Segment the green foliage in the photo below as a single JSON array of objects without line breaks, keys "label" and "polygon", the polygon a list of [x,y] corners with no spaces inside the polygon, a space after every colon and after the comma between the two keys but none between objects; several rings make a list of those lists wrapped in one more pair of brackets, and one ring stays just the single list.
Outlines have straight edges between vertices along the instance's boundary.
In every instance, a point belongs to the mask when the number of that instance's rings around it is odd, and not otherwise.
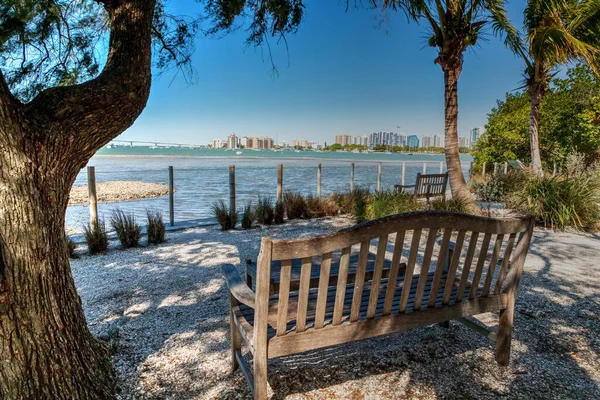
[{"label": "green foliage", "polygon": [[245,205],[243,210],[241,224],[242,228],[246,230],[251,229],[255,218],[255,214],[254,214],[252,205],[253,204],[249,203]]},{"label": "green foliage", "polygon": [[134,214],[127,214],[118,208],[112,211],[110,218],[110,224],[116,233],[122,246],[126,248],[137,247],[141,236],[141,227],[136,223]]},{"label": "green foliage", "polygon": [[343,148],[344,147],[340,144],[336,143],[334,144],[330,144],[332,145],[327,146],[327,150],[334,151],[342,150]]},{"label": "green foliage", "polygon": [[299,193],[289,190],[284,193],[283,200],[285,210],[288,220],[291,220],[306,217],[307,213],[307,206],[303,196]]},{"label": "green foliage", "polygon": [[[576,151],[583,153],[588,164],[600,158],[600,80],[592,72],[589,67],[578,65],[568,71],[566,79],[555,79],[552,87],[546,95],[540,111],[539,130],[541,155],[547,169],[551,171],[553,163],[564,164],[567,155]],[[529,120],[530,106],[528,94],[524,91],[514,94],[507,94],[505,100],[499,102],[489,115],[486,133],[479,139],[472,152],[475,159],[475,169],[480,172],[483,162],[487,162],[489,166],[495,162],[503,163],[510,160],[520,160],[526,163],[531,162],[529,143]]]},{"label": "green foliage", "polygon": [[77,258],[75,251],[76,251],[77,246],[73,239],[69,236],[67,234],[66,239],[66,245],[69,256],[69,258],[74,259],[72,258]]},{"label": "green foliage", "polygon": [[234,229],[237,223],[238,219],[238,212],[235,210],[230,210],[223,200],[218,200],[213,205],[213,212],[220,226],[222,231],[230,230]]},{"label": "green foliage", "polygon": [[275,205],[274,212],[274,223],[277,224],[284,224],[285,208],[283,201],[278,200]]},{"label": "green foliage", "polygon": [[365,218],[369,220],[375,219],[390,215],[413,211],[421,209],[423,205],[411,194],[389,190],[384,190],[371,195],[366,206]]},{"label": "green foliage", "polygon": [[102,252],[105,252],[108,248],[108,237],[106,229],[105,221],[97,221],[97,222],[84,226],[84,234],[85,238],[88,248],[88,252],[92,255]]},{"label": "green foliage", "polygon": [[594,229],[600,218],[600,172],[596,169],[591,169],[573,176],[547,176],[541,177],[533,176],[521,187],[509,196],[508,206],[516,209],[523,213],[529,213],[535,215],[538,221],[546,227],[557,230],[563,231],[568,227],[579,229]]},{"label": "green foliage", "polygon": [[429,204],[429,209],[437,211],[447,211],[461,213],[468,213],[469,199],[457,198],[448,199],[440,198],[436,198],[431,200]]},{"label": "green foliage", "polygon": [[259,196],[254,212],[256,220],[259,224],[270,225],[273,223],[274,217],[274,212],[273,197],[265,197]]},{"label": "green foliage", "polygon": [[159,244],[165,242],[165,234],[166,228],[163,219],[162,211],[155,209],[151,210],[146,210],[147,220],[147,228],[148,244]]}]

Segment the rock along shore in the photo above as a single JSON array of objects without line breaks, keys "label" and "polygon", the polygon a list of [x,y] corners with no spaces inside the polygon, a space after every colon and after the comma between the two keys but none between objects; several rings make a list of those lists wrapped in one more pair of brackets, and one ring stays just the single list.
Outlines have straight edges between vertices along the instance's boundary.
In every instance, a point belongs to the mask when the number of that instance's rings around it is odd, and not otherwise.
[{"label": "rock along shore", "polygon": [[[110,181],[108,182],[100,182],[96,183],[97,201],[99,203],[116,202],[141,199],[146,198],[151,198],[163,196],[168,194],[168,186],[160,184],[147,182],[135,181]],[[69,205],[87,204],[89,200],[88,189],[87,185],[81,186],[74,186],[71,190],[70,194]]]}]

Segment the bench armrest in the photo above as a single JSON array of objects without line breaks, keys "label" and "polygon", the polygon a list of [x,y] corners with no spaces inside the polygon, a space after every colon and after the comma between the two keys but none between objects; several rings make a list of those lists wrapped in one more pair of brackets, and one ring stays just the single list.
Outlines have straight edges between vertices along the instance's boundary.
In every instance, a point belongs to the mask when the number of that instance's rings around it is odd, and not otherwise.
[{"label": "bench armrest", "polygon": [[227,285],[232,296],[240,302],[252,308],[255,308],[255,294],[245,283],[236,267],[230,264],[224,264],[221,268],[222,272],[224,275]]}]

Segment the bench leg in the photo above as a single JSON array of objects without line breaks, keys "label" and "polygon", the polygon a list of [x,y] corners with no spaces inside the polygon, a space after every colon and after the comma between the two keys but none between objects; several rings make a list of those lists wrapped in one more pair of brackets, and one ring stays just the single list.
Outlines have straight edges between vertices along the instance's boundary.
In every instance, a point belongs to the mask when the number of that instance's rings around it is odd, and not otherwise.
[{"label": "bench leg", "polygon": [[512,336],[514,315],[514,302],[505,309],[500,311],[499,326],[497,337],[496,350],[495,358],[498,364],[502,366],[508,366],[510,359],[510,353]]},{"label": "bench leg", "polygon": [[[235,371],[239,366],[238,362],[236,358],[236,352],[241,351],[241,336],[239,331],[235,323],[234,319],[235,317],[232,311],[230,311],[230,330],[232,347],[231,350],[231,372]],[[236,301],[230,293],[230,310],[234,306]]]},{"label": "bench leg", "polygon": [[266,354],[262,356],[257,356],[259,352],[255,352],[253,361],[254,367],[254,389],[253,398],[256,400],[267,400],[267,359]]}]

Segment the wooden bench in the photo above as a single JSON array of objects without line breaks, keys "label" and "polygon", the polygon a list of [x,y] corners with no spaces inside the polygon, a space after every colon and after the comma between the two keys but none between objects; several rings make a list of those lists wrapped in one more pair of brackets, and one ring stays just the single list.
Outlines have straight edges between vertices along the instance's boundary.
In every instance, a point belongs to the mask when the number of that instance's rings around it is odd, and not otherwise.
[{"label": "wooden bench", "polygon": [[440,174],[424,174],[418,173],[415,184],[413,185],[394,185],[394,189],[404,192],[408,188],[414,188],[413,195],[420,198],[425,198],[429,201],[430,198],[440,196],[445,199],[448,180],[448,173]]},{"label": "wooden bench", "polygon": [[[500,220],[447,212],[417,212],[386,217],[321,237],[290,240],[274,240],[263,237],[259,257],[255,292],[249,288],[235,266],[227,265],[222,267],[230,293],[230,316],[233,370],[240,366],[256,399],[265,399],[267,395],[267,359],[401,331],[432,324],[456,320],[496,341],[496,361],[503,366],[509,362],[514,312],[517,290],[531,239],[534,223],[533,217]],[[500,310],[498,333],[490,332],[465,317]],[[274,260],[281,263],[278,293],[271,294],[271,266]],[[353,246],[360,247],[354,283],[348,283],[350,260]],[[378,242],[372,278],[365,279],[371,242]],[[291,290],[291,275],[295,259],[301,260],[301,270],[298,290]],[[321,256],[318,287],[310,287],[313,258]],[[332,253],[341,251],[338,274],[335,283],[331,284]],[[246,341],[253,356],[253,373],[241,353],[241,338]],[[391,247],[392,257],[389,277],[383,278],[385,254]],[[451,260],[446,260],[451,241],[454,245]],[[399,272],[402,261],[406,261],[405,273]],[[441,235],[441,245],[436,242]]]}]

